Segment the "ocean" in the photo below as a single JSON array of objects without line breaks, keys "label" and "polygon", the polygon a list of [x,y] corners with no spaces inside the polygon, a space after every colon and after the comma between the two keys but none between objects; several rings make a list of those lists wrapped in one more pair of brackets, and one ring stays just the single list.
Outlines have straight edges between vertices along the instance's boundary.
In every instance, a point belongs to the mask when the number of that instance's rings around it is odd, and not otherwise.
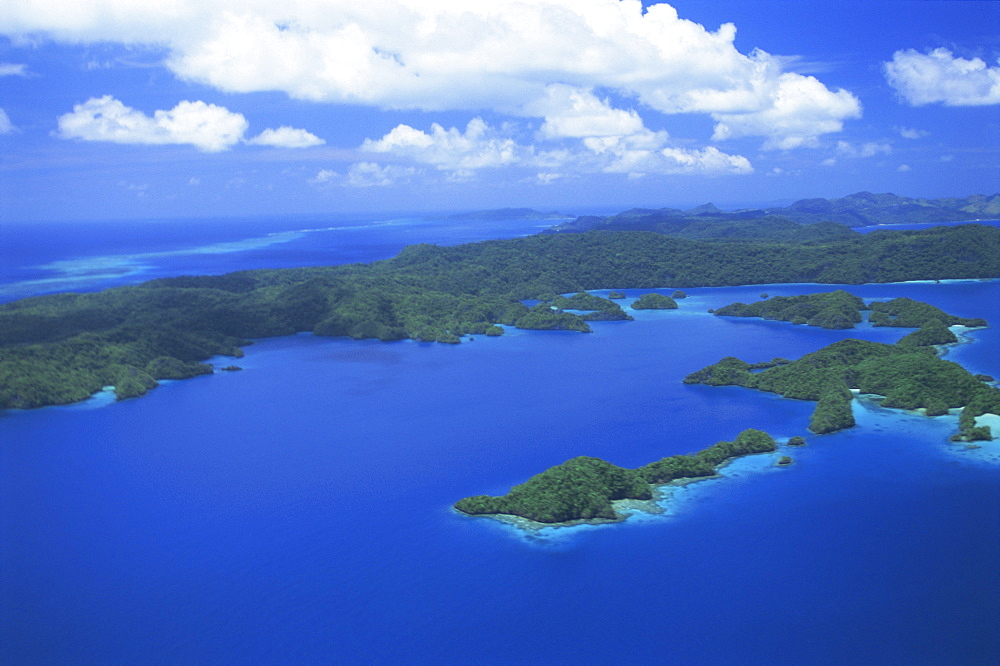
[{"label": "ocean", "polygon": [[[836,289],[828,285],[792,284],[690,289],[676,311],[634,311],[635,322],[594,322],[592,334],[515,330],[454,345],[295,336],[257,341],[237,363],[245,370],[164,383],[144,397],[116,403],[101,395],[76,405],[0,414],[0,663],[133,664],[137,663],[718,664],[994,664],[1000,654],[1000,440],[974,449],[948,442],[958,420],[880,408],[874,401],[855,400],[856,428],[819,437],[805,431],[813,404],[744,389],[683,385],[682,377],[729,354],[750,361],[795,358],[846,337],[893,343],[909,331],[862,326],[836,332],[769,321],[715,317],[706,311],[731,302]],[[172,275],[385,259],[414,241],[447,244],[535,233],[552,221],[444,220],[371,216],[267,219],[0,226],[0,300],[65,290],[92,290]],[[783,439],[804,434],[807,446],[738,459],[717,478],[669,490],[660,515],[636,514],[621,524],[524,531],[496,521],[457,514],[450,505],[466,495],[495,494],[575,455],[592,455],[629,467],[709,446],[753,426]],[[865,300],[906,296],[991,323],[945,353],[971,371],[1000,377],[1000,280],[848,286]],[[796,459],[789,468],[774,465],[782,454]],[[644,291],[627,290],[626,305]]]}]

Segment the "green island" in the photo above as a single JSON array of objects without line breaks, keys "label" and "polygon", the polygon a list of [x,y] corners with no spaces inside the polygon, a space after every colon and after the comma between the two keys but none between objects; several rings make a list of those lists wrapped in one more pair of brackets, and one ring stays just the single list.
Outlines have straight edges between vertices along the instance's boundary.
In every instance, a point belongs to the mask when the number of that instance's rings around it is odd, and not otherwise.
[{"label": "green island", "polygon": [[833,329],[849,329],[863,321],[861,311],[870,311],[869,321],[875,327],[900,327],[913,328],[934,327],[934,336],[942,341],[920,344],[946,344],[958,341],[953,334],[949,336],[941,332],[939,328],[959,325],[970,328],[987,326],[986,320],[976,318],[964,318],[950,315],[935,306],[903,297],[883,302],[877,301],[867,304],[860,298],[842,290],[830,292],[764,299],[750,304],[733,303],[714,310],[713,314],[720,316],[755,317]]},{"label": "green island", "polygon": [[498,515],[515,516],[543,524],[586,522],[616,522],[625,519],[612,502],[619,500],[651,500],[655,498],[654,487],[677,481],[714,477],[720,465],[739,456],[775,451],[777,447],[773,438],[764,431],[749,429],[740,433],[733,442],[723,441],[693,454],[671,456],[635,469],[622,468],[599,458],[580,456],[548,469],[513,487],[507,494],[500,496],[481,495],[464,498],[455,503],[455,509],[469,515]]},{"label": "green island", "polygon": [[632,303],[631,308],[635,310],[650,309],[677,309],[678,305],[673,298],[655,292],[652,292],[641,295],[638,299]]},{"label": "green island", "polygon": [[911,410],[922,409],[930,416],[947,414],[950,409],[961,408],[958,433],[952,436],[953,441],[989,440],[993,437],[988,426],[975,426],[975,418],[987,413],[1000,413],[1000,389],[989,385],[957,364],[940,358],[932,347],[904,342],[905,338],[894,345],[851,339],[841,340],[791,362],[777,364],[756,373],[753,365],[732,356],[685,376],[684,383],[717,386],[740,386],[779,394],[784,397],[818,402],[808,428],[819,435],[855,426],[851,408],[854,391],[883,396],[881,406]]},{"label": "green island", "polygon": [[[307,332],[323,336],[457,343],[467,334],[499,335],[505,326],[589,332],[587,319],[558,305],[593,306],[589,296],[556,298],[597,289],[645,289],[801,282],[848,284],[944,279],[992,278],[1000,276],[1000,228],[973,224],[914,231],[846,232],[791,242],[770,237],[765,229],[754,239],[717,241],[691,240],[645,231],[547,234],[445,247],[423,244],[407,247],[395,258],[366,264],[244,271],[223,275],[175,277],[92,293],[65,293],[25,299],[0,305],[0,410],[77,402],[111,385],[120,399],[142,395],[161,380],[194,377],[214,370],[203,362],[216,355],[239,357],[250,339]],[[595,318],[622,318],[620,306],[601,298],[597,309],[587,311]],[[542,301],[530,308],[523,302],[530,299]]]}]

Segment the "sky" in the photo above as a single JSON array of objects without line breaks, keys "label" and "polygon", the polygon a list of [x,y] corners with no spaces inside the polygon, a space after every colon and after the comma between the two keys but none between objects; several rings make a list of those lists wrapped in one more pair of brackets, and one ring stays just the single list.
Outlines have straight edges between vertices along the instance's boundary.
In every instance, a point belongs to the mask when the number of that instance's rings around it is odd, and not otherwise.
[{"label": "sky", "polygon": [[603,207],[719,205],[730,208],[785,203],[808,197],[839,197],[863,190],[929,198],[995,193],[1000,185],[1000,1],[848,0],[690,1],[586,0],[4,0],[0,7],[0,222],[369,212],[475,210],[524,206],[576,214]]}]

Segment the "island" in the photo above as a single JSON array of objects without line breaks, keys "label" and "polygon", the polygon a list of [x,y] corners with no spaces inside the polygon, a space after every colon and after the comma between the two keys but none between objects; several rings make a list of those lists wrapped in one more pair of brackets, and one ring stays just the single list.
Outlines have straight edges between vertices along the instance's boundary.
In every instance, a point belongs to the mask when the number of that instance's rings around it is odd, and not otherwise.
[{"label": "island", "polygon": [[932,336],[941,341],[921,344],[946,344],[958,341],[953,334],[949,335],[939,329],[951,326],[961,326],[972,328],[987,326],[987,322],[979,318],[966,318],[950,315],[935,306],[904,297],[882,302],[875,301],[867,304],[860,298],[844,290],[787,297],[776,297],[748,304],[734,303],[713,310],[713,314],[720,316],[754,317],[832,329],[849,329],[863,321],[861,311],[870,311],[869,320],[876,327],[887,327],[929,328],[919,339],[928,339]]},{"label": "island", "polygon": [[1000,390],[985,383],[957,364],[940,358],[932,347],[900,342],[893,345],[846,338],[788,363],[782,363],[755,373],[751,364],[730,356],[686,376],[684,383],[717,386],[740,386],[779,394],[784,397],[818,402],[808,428],[815,433],[823,434],[855,426],[851,405],[855,392],[882,396],[881,406],[910,410],[923,409],[928,416],[947,414],[950,409],[961,408],[958,433],[953,436],[953,441],[972,441],[992,438],[988,426],[975,426],[975,418],[987,413],[1000,413]]},{"label": "island", "polygon": [[[606,289],[654,289],[801,282],[844,284],[1000,276],[1000,229],[973,224],[914,231],[889,231],[863,235],[842,227],[844,234],[805,241],[691,240],[642,231],[547,234],[442,247],[428,244],[411,245],[391,259],[364,264],[243,271],[222,275],[174,277],[92,293],[67,293],[29,298],[0,305],[0,409],[37,407],[81,401],[111,385],[120,399],[142,395],[161,380],[210,372],[199,365],[215,355],[239,356],[252,339],[306,332],[322,336],[457,343],[471,335],[498,335],[504,326],[589,332],[586,316],[555,305],[557,296]],[[592,317],[621,317],[619,311],[602,303]]]},{"label": "island", "polygon": [[504,496],[477,495],[459,500],[453,508],[467,515],[516,516],[536,523],[549,524],[572,524],[580,522],[616,522],[625,519],[613,503],[618,500],[653,500],[655,487],[675,481],[714,477],[720,465],[739,456],[775,451],[777,447],[773,438],[762,430],[748,429],[740,433],[733,442],[723,441],[693,454],[671,456],[635,469],[622,468],[599,458],[580,456],[548,469],[515,486]]},{"label": "island", "polygon": [[631,308],[635,310],[652,309],[664,310],[665,309],[677,309],[678,305],[673,298],[658,293],[652,292],[641,295],[637,300],[632,303]]}]

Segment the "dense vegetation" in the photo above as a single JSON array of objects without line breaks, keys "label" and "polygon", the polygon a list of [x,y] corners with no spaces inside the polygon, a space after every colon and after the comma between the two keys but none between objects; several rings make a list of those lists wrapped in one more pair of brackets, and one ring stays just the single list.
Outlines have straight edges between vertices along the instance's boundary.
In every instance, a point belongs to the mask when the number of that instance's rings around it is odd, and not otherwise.
[{"label": "dense vegetation", "polygon": [[632,303],[631,308],[635,310],[650,309],[677,309],[678,305],[673,298],[655,292],[651,292],[642,295]]},{"label": "dense vegetation", "polygon": [[723,441],[692,455],[672,456],[634,470],[620,467],[598,458],[580,456],[553,467],[512,488],[505,496],[480,495],[461,499],[455,505],[456,509],[470,515],[493,514],[513,515],[544,523],[556,523],[580,520],[618,520],[622,517],[615,511],[611,501],[625,499],[649,500],[653,497],[651,485],[664,484],[676,479],[713,476],[717,466],[730,459],[743,455],[777,450],[775,442],[767,433],[750,429],[741,433],[734,442]]},{"label": "dense vegetation", "polygon": [[722,316],[755,317],[833,329],[844,329],[853,328],[854,324],[862,321],[860,310],[868,309],[863,300],[842,290],[831,292],[785,297],[775,297],[750,304],[738,303],[729,304],[715,310],[713,314]]},{"label": "dense vegetation", "polygon": [[875,326],[922,328],[928,326],[936,332],[932,335],[929,331],[923,335],[912,338],[908,344],[917,344],[917,340],[943,339],[941,342],[925,342],[920,344],[944,344],[957,341],[952,333],[950,340],[940,331],[940,327],[959,325],[970,327],[980,327],[988,325],[985,320],[977,318],[965,318],[949,315],[935,306],[903,297],[884,302],[873,302],[866,305],[863,300],[843,290],[831,292],[785,297],[777,297],[748,304],[733,303],[714,310],[714,314],[722,316],[755,317],[833,329],[848,329],[862,321],[861,310],[872,310],[868,320]]},{"label": "dense vegetation", "polygon": [[850,412],[851,389],[883,396],[882,406],[906,409],[925,408],[930,415],[946,413],[949,409],[963,407],[972,415],[973,423],[960,423],[962,437],[971,432],[975,416],[1000,410],[1000,390],[987,384],[955,363],[940,359],[931,348],[898,343],[894,345],[849,339],[839,341],[790,363],[782,363],[756,373],[752,372],[753,366],[737,358],[729,357],[687,376],[684,381],[716,386],[734,385],[777,393],[785,397],[818,402],[809,427],[816,433],[830,432],[855,425]]},{"label": "dense vegetation", "polygon": [[[318,335],[456,342],[464,335],[503,332],[497,325],[589,331],[585,318],[544,302],[530,309],[522,299],[555,299],[555,295],[609,288],[643,289],[787,282],[867,283],[920,279],[1000,277],[1000,229],[971,225],[916,232],[882,232],[814,243],[698,242],[641,232],[544,235],[447,247],[417,245],[408,247],[395,258],[366,265],[247,271],[218,276],[179,277],[87,294],[62,294],[25,299],[0,306],[0,408],[30,407],[79,401],[111,384],[120,398],[141,394],[161,379],[208,371],[199,364],[215,354],[238,355],[248,339],[310,331]],[[618,311],[602,305],[595,318]]]},{"label": "dense vegetation", "polygon": [[904,297],[900,297],[884,302],[872,302],[869,306],[870,311],[869,320],[874,326],[904,327],[915,328],[922,327],[932,322],[939,322],[947,326],[983,327],[987,325],[986,321],[980,318],[966,318],[949,315],[940,309],[932,305]]}]

